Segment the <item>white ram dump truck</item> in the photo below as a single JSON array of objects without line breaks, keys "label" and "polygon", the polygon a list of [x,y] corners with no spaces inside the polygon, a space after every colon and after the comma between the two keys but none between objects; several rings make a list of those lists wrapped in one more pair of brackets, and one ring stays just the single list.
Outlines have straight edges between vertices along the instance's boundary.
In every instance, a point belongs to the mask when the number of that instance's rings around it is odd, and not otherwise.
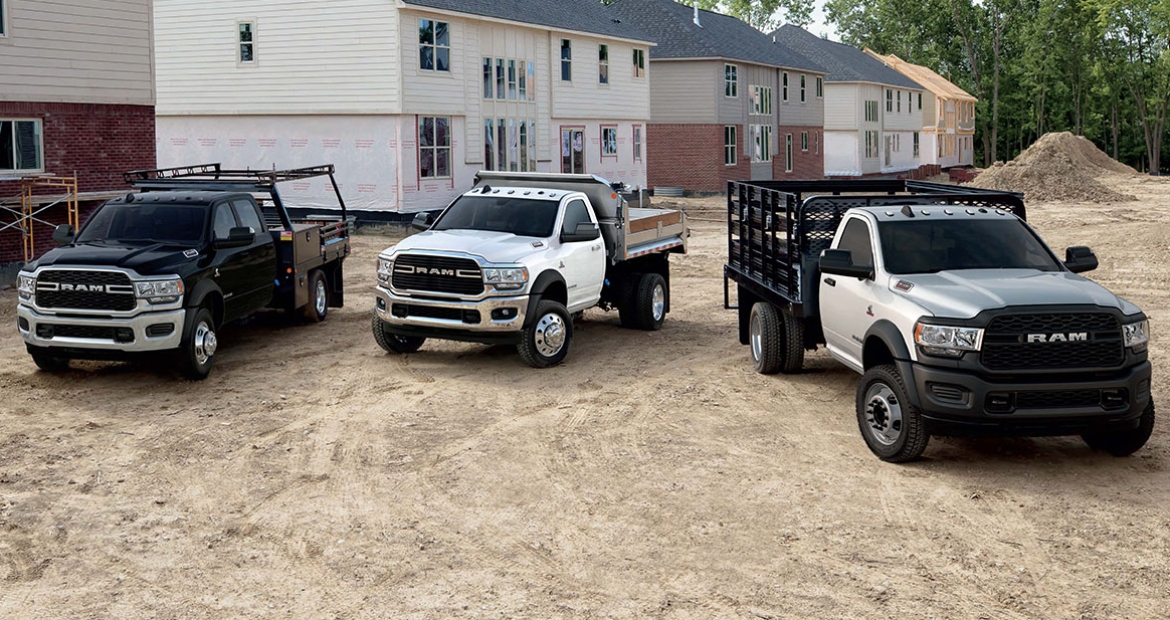
[{"label": "white ram dump truck", "polygon": [[412,225],[422,231],[383,251],[378,258],[376,298],[372,326],[375,341],[389,353],[414,353],[430,338],[516,346],[523,360],[540,369],[562,363],[571,348],[574,318],[593,306],[618,310],[622,326],[645,330],[659,330],[670,308],[668,255],[685,252],[689,229],[682,211],[631,207],[616,186],[594,175],[480,172],[475,187],[452,202],[437,218],[421,212]]}]

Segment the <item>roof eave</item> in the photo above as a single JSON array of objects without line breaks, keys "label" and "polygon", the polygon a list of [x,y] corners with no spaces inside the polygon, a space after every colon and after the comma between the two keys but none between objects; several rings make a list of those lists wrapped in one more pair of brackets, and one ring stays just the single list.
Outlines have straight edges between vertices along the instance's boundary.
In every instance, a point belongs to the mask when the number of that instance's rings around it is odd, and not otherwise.
[{"label": "roof eave", "polygon": [[416,11],[441,15],[454,15],[475,20],[518,26],[538,30],[548,30],[590,37],[602,38],[639,44],[649,47],[656,47],[657,43],[652,41],[615,35],[583,31],[557,26],[512,20],[477,14],[431,7],[424,5],[411,4],[409,0],[399,0],[400,8],[407,8]]}]

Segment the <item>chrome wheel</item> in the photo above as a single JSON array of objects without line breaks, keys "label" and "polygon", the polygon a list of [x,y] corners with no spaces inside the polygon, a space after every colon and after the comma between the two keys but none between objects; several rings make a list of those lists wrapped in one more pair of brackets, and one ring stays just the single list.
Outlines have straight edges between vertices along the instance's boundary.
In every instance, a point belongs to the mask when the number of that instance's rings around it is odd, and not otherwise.
[{"label": "chrome wheel", "polygon": [[750,319],[750,341],[752,360],[758,362],[763,356],[763,342],[761,320],[758,313],[753,312]]},{"label": "chrome wheel", "polygon": [[541,317],[537,324],[535,331],[535,345],[538,352],[545,357],[552,357],[558,354],[564,346],[566,338],[566,328],[564,320],[558,314],[548,313]]},{"label": "chrome wheel", "polygon": [[207,322],[201,321],[196,327],[193,340],[195,359],[199,365],[206,365],[210,359],[215,354],[217,347],[217,339],[215,333]]},{"label": "chrome wheel", "polygon": [[324,316],[327,311],[327,292],[324,279],[318,279],[315,288],[315,297],[314,302],[315,310],[318,316]]},{"label": "chrome wheel", "polygon": [[663,319],[665,312],[665,290],[663,284],[656,284],[653,290],[652,297],[652,309],[653,319],[657,322]]},{"label": "chrome wheel", "polygon": [[903,429],[903,420],[901,403],[891,388],[883,383],[875,383],[866,391],[865,404],[865,419],[866,427],[875,441],[886,446],[890,446],[896,443],[901,437]]}]

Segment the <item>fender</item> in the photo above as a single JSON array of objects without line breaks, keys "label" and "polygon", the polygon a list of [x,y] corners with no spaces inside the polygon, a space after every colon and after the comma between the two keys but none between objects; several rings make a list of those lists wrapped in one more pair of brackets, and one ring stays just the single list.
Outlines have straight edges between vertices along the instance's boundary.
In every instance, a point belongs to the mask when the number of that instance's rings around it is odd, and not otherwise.
[{"label": "fender", "polygon": [[[868,343],[871,337],[875,337],[882,341],[893,355],[896,360],[908,361],[912,360],[905,338],[894,324],[884,319],[876,322],[870,326],[865,335],[864,342]],[[863,352],[863,363],[865,363]]]},{"label": "fender", "polygon": [[536,309],[537,305],[544,295],[544,293],[552,284],[558,284],[567,290],[567,285],[562,275],[554,270],[550,269],[541,273],[534,282],[531,288],[527,310],[525,327],[528,327],[535,318]]},{"label": "fender", "polygon": [[221,288],[211,279],[206,278],[198,281],[193,288],[187,295],[185,307],[199,307],[211,292],[218,293],[222,299],[223,293]]}]

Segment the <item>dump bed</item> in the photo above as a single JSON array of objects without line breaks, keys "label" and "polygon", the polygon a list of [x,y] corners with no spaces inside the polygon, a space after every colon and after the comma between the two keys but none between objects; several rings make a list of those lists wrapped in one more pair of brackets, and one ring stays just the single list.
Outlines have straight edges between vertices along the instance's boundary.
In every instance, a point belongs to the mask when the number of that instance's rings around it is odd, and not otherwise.
[{"label": "dump bed", "polygon": [[[1026,217],[1022,194],[1018,193],[961,186],[902,180],[860,180],[789,181],[729,182],[727,199],[728,237],[728,261],[725,267],[725,306],[731,309],[729,281],[733,281],[774,304],[790,307],[796,316],[806,316],[805,306],[813,304],[818,277],[817,262],[822,251],[829,248],[844,214],[851,209],[870,206],[949,205],[1007,210],[1022,218]],[[815,307],[807,312],[815,314]]]},{"label": "dump bed", "polygon": [[597,215],[610,262],[617,262],[656,252],[672,252],[685,253],[688,228],[685,214],[678,210],[631,207],[617,187],[601,177],[591,175],[497,172],[481,171],[476,178],[476,186],[493,185],[579,192],[586,194]]}]

